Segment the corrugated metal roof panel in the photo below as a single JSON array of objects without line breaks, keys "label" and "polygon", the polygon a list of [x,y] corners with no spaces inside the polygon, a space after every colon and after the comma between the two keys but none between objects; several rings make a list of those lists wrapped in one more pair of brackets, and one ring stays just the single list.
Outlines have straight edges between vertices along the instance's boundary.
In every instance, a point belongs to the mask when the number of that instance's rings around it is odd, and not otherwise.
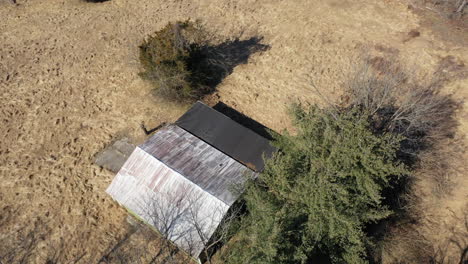
[{"label": "corrugated metal roof panel", "polygon": [[246,177],[255,177],[254,172],[235,160],[179,127],[173,125],[162,129],[155,134],[139,147],[188,179],[207,192],[211,194],[230,206],[235,202],[238,197],[238,193],[234,190],[245,182]]},{"label": "corrugated metal roof panel", "polygon": [[[194,256],[198,256],[203,249],[203,241],[194,225],[195,222],[206,237],[210,237],[216,229],[229,207],[220,200],[206,192],[166,165],[140,148],[136,148],[114,179],[106,191],[114,199],[122,205],[140,217],[146,222],[167,235],[170,240]],[[162,230],[170,224],[170,229],[165,231]]]},{"label": "corrugated metal roof panel", "polygon": [[258,172],[262,171],[264,167],[263,155],[270,158],[272,154],[277,149],[270,145],[269,140],[261,136],[249,129],[239,124],[233,120],[212,108],[198,101],[181,117],[176,122],[177,125],[208,143],[224,153],[242,163],[248,167]]}]

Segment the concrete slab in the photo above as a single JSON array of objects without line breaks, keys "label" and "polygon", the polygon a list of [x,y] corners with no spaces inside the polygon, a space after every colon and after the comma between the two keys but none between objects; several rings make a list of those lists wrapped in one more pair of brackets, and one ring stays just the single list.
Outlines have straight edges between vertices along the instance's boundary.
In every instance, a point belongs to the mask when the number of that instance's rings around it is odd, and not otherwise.
[{"label": "concrete slab", "polygon": [[96,155],[95,164],[99,166],[109,170],[115,173],[117,173],[123,165],[135,148],[136,146],[129,142],[129,138],[124,138],[116,141],[108,147]]}]

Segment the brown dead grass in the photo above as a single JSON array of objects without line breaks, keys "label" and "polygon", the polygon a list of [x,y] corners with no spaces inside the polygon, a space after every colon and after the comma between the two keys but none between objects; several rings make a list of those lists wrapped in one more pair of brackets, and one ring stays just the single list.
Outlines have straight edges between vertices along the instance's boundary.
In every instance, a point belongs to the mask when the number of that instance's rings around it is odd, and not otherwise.
[{"label": "brown dead grass", "polygon": [[[218,88],[218,92],[208,99],[214,102],[220,100],[277,131],[291,128],[286,107],[294,100],[318,101],[310,86],[312,80],[327,96],[338,97],[341,93],[341,86],[363,48],[377,56],[398,56],[410,65],[416,63],[423,72],[433,72],[448,57],[463,69],[468,62],[468,50],[464,35],[455,30],[449,35],[440,23],[429,23],[410,10],[407,2],[361,0],[357,1],[309,0],[286,1],[266,0],[236,1],[140,1],[114,0],[94,5],[76,0],[18,0],[19,6],[10,5],[7,1],[0,2],[0,133],[0,189],[1,243],[12,233],[14,241],[20,230],[33,230],[36,222],[42,236],[29,262],[43,262],[55,254],[47,249],[61,248],[64,260],[90,264],[100,258],[112,242],[108,238],[117,238],[124,234],[123,222],[126,212],[117,205],[103,192],[114,176],[92,164],[92,157],[120,132],[141,141],[145,136],[139,125],[143,120],[149,128],[162,122],[175,120],[187,107],[169,104],[151,96],[151,87],[139,78],[138,47],[144,37],[171,21],[200,18],[209,29],[224,38],[248,39],[257,36],[263,36],[262,42],[271,46],[270,50],[250,56],[248,63],[237,66]],[[419,197],[425,197],[423,220],[418,228],[427,241],[442,245],[451,237],[448,227],[460,226],[460,214],[466,210],[467,195],[466,171],[456,173],[452,193],[444,198],[431,197],[431,184],[421,180]],[[456,78],[444,84],[443,91],[461,99],[467,99],[467,79]],[[468,133],[468,115],[465,107],[458,115],[460,135]],[[468,160],[467,154],[463,153],[459,160]],[[451,67],[440,70],[454,72]]]}]

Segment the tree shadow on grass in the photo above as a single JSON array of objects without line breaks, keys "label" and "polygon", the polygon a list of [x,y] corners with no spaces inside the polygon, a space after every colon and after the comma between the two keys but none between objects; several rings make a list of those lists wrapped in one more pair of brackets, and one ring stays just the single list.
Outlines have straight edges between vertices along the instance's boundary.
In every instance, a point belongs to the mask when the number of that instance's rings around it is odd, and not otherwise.
[{"label": "tree shadow on grass", "polygon": [[199,51],[193,54],[188,64],[188,68],[192,71],[192,83],[203,83],[206,87],[204,94],[209,94],[215,91],[217,85],[221,83],[224,78],[231,74],[236,66],[242,64],[246,64],[249,58],[252,54],[268,50],[271,46],[261,43],[263,37],[252,37],[245,40],[236,39],[231,41],[227,41],[217,45],[205,45],[200,48]]}]

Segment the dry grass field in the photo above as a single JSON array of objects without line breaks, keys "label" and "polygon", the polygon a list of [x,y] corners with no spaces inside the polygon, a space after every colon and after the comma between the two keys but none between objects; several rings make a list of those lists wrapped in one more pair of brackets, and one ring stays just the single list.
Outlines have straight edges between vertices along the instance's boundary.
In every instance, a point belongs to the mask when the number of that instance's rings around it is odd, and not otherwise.
[{"label": "dry grass field", "polygon": [[[0,249],[24,238],[30,229],[38,229],[33,259],[38,263],[44,263],[52,248],[60,248],[64,259],[81,263],[95,263],[117,236],[122,235],[126,213],[104,193],[114,174],[93,165],[93,156],[118,136],[126,135],[140,143],[146,136],[140,128],[141,121],[149,127],[174,120],[189,107],[169,103],[152,96],[150,85],[139,78],[138,46],[147,35],[175,20],[198,19],[214,34],[224,39],[261,37],[268,50],[253,54],[247,63],[239,65],[217,88],[217,92],[205,99],[209,103],[222,101],[276,131],[291,128],[286,107],[294,100],[316,102],[320,99],[311,87],[312,81],[324,95],[334,98],[340,97],[340,88],[355,68],[362,54],[399,60],[403,66],[424,74],[439,73],[446,77],[443,91],[465,102],[468,96],[468,29],[461,24],[452,23],[425,10],[412,7],[405,1],[339,0],[245,0],[241,1],[219,0],[208,1],[154,0],[113,0],[101,3],[88,3],[77,0],[18,0],[18,5],[0,0],[0,245]],[[462,248],[468,245],[465,223],[468,219],[468,172],[461,169],[450,175],[453,189],[441,197],[434,195],[432,181],[423,179],[418,183],[421,208],[425,211],[417,232],[422,238],[446,253],[445,263],[455,263],[461,254],[457,242]],[[460,137],[468,133],[468,106],[458,113]],[[403,248],[385,256],[384,262],[389,263],[405,252]],[[468,161],[468,154],[464,153],[458,159]]]}]

